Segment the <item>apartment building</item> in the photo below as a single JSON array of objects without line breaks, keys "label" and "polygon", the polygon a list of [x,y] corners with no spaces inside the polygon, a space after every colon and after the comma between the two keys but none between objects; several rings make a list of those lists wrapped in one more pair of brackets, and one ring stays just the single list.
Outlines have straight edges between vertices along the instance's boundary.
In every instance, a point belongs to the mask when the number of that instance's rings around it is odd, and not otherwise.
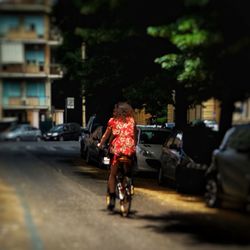
[{"label": "apartment building", "polygon": [[55,27],[51,27],[50,16],[53,0],[0,0],[0,121],[9,120],[13,119],[19,122],[27,122],[36,127],[40,127],[41,123],[52,118],[51,101],[51,85],[53,81],[62,77],[62,72],[59,65],[55,64],[55,60],[53,54],[56,47],[62,43],[61,37]]}]

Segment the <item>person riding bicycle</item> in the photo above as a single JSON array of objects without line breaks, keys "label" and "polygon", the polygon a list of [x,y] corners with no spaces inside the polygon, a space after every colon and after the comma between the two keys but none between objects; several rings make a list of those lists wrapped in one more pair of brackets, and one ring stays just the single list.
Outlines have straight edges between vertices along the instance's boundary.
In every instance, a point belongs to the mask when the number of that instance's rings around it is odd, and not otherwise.
[{"label": "person riding bicycle", "polygon": [[110,172],[108,180],[108,190],[110,198],[110,202],[107,208],[111,210],[115,207],[115,200],[116,196],[115,191],[115,186],[119,157],[124,156],[130,157],[132,160],[135,154],[136,136],[136,126],[134,118],[134,113],[132,108],[129,104],[125,102],[121,102],[116,105],[113,113],[113,117],[109,119],[108,123],[107,128],[101,139],[100,144],[99,142],[98,147],[102,147],[109,138],[110,143],[109,148],[111,156],[111,165]]}]

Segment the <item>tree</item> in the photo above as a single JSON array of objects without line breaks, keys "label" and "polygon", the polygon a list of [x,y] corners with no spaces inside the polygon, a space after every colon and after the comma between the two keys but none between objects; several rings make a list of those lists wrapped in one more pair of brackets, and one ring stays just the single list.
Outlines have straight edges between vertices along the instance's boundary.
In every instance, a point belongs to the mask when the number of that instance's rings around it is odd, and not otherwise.
[{"label": "tree", "polygon": [[231,125],[232,120],[233,104],[236,100],[243,100],[250,93],[249,88],[245,83],[244,78],[247,72],[246,67],[249,61],[249,19],[246,15],[244,5],[245,1],[236,2],[231,0],[227,1],[205,0],[184,0],[182,4],[186,7],[179,17],[171,24],[159,26],[152,26],[148,28],[148,33],[152,36],[166,38],[175,46],[175,49],[162,56],[155,59],[155,62],[160,64],[163,68],[175,76],[176,82],[176,97],[177,124],[182,128],[185,124],[186,119],[183,115],[188,105],[208,99],[210,97],[215,97],[222,101],[221,111],[220,129],[223,134]]},{"label": "tree", "polygon": [[[153,58],[161,54],[169,45],[162,39],[154,39],[148,36],[146,32],[146,27],[150,24],[157,24],[163,21],[167,22],[171,12],[174,13],[173,9],[178,9],[175,3],[172,9],[166,9],[166,1],[162,0],[158,0],[153,4],[141,0],[133,1],[117,0],[81,1],[77,0],[69,1],[62,0],[58,4],[56,13],[57,21],[64,33],[64,44],[61,55],[61,59],[67,69],[67,79],[71,82],[80,83],[87,98],[87,107],[90,113],[97,111],[106,113],[112,109],[114,103],[120,100],[128,100],[136,107],[140,107],[146,103],[147,109],[155,113],[160,109],[164,108],[171,98],[172,94],[169,87],[172,84],[161,70],[159,66],[153,63]],[[87,57],[83,64],[81,58],[81,53],[80,48],[83,41],[87,44]],[[150,90],[150,95],[146,90]],[[159,93],[162,95],[158,98]]]}]

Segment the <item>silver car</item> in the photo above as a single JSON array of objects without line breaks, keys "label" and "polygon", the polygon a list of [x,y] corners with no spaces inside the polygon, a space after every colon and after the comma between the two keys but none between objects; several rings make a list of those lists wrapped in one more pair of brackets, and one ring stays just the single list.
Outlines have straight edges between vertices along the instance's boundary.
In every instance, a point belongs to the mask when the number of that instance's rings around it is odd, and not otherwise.
[{"label": "silver car", "polygon": [[157,172],[160,164],[160,158],[162,150],[163,143],[164,143],[167,137],[171,135],[172,131],[171,129],[161,128],[154,126],[141,125],[137,125],[138,136],[136,148],[136,165],[135,170],[136,172],[141,171],[146,171]]},{"label": "silver car", "polygon": [[37,128],[27,124],[21,124],[10,128],[4,132],[2,132],[0,136],[1,140],[8,141],[40,141],[42,137],[42,133],[40,129]]}]

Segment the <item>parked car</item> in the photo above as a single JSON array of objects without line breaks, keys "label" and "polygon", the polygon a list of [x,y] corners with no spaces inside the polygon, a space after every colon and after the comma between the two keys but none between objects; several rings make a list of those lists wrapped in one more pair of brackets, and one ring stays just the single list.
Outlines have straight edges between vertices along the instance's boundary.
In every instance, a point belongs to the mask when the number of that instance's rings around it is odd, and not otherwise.
[{"label": "parked car", "polygon": [[[158,173],[158,181],[159,185],[168,184],[174,184],[178,192],[185,192],[200,193],[204,192],[205,186],[205,179],[204,175],[206,170],[208,166],[205,158],[200,157],[201,152],[193,152],[193,154],[187,154],[185,148],[185,144],[188,151],[189,151],[189,147],[204,147],[203,142],[205,143],[205,140],[198,140],[196,136],[191,133],[192,137],[187,135],[189,131],[185,131],[185,133],[181,131],[174,131],[170,137],[168,137],[163,146],[162,153],[160,158],[161,162]],[[197,143],[200,142],[200,145]]]},{"label": "parked car", "polygon": [[219,129],[218,123],[216,121],[212,120],[204,120],[204,122],[206,126],[206,127],[210,128],[214,131],[218,131]]},{"label": "parked car", "polygon": [[100,142],[102,136],[106,129],[106,127],[100,125],[96,127],[94,126],[92,131],[88,134],[88,136],[83,137],[81,145],[81,151],[88,164],[94,163],[99,167],[108,167],[110,162],[106,162],[106,156],[103,149],[101,149],[97,146],[98,142]]},{"label": "parked car", "polygon": [[66,123],[64,124],[60,124],[53,127],[46,133],[43,135],[44,139],[44,140],[49,141],[49,140],[54,141],[65,141],[74,140],[78,141],[81,135],[81,128],[79,124],[77,123]]},{"label": "parked car", "polygon": [[193,120],[190,125],[194,127],[206,127],[212,130],[213,131],[218,131],[219,129],[218,123],[214,120],[206,120],[196,119],[198,120]]},{"label": "parked car", "polygon": [[8,141],[41,141],[42,137],[42,135],[41,130],[28,124],[19,124],[21,125],[17,125],[13,126],[1,133],[0,138],[1,136],[1,140]]},{"label": "parked car", "polygon": [[205,198],[207,206],[212,207],[228,206],[231,207],[250,207],[250,125],[239,125],[228,130],[223,139],[219,148],[214,151],[211,165],[209,167],[206,173],[206,187]]},{"label": "parked car", "polygon": [[102,124],[99,120],[96,115],[94,115],[90,117],[86,126],[86,127],[81,130],[80,143],[80,153],[82,158],[86,159],[87,153],[87,149],[89,142],[89,138],[90,138],[92,133],[100,126],[102,126]]},{"label": "parked car", "polygon": [[[164,129],[152,126],[139,126],[138,124],[137,129],[138,133],[137,134],[136,157],[135,172],[144,171],[149,171],[156,172],[160,162],[160,156],[162,145],[165,140],[171,133],[171,129]],[[92,125],[87,127],[91,129],[86,129],[84,135],[82,135],[80,142],[81,154],[83,158],[85,158],[88,163],[94,162],[101,166],[103,165],[104,159],[103,151],[97,148],[97,144],[100,140],[104,132],[105,132],[106,126],[100,125],[100,123],[92,120]]]},{"label": "parked car", "polygon": [[137,125],[137,129],[138,133],[137,134],[136,157],[136,161],[135,170],[136,172],[143,171],[157,172],[160,165],[160,158],[163,144],[167,137],[172,133],[171,129],[157,127],[144,125]]}]

